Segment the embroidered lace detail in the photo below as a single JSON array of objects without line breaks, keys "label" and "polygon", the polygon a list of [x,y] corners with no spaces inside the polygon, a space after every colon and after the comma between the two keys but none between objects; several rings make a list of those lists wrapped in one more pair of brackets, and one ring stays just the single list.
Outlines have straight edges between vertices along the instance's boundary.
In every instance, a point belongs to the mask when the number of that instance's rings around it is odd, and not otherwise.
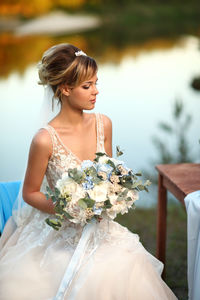
[{"label": "embroidered lace detail", "polygon": [[[51,138],[52,144],[52,154],[49,160],[46,171],[41,190],[44,194],[46,191],[46,187],[48,184],[50,188],[53,189],[58,179],[61,178],[63,173],[67,172],[68,169],[77,167],[81,164],[81,160],[68,148],[65,146],[54,128],[49,125],[43,128],[47,130]],[[44,235],[49,234],[52,230],[57,243],[62,240],[65,241],[65,247],[71,251],[76,247],[81,236],[83,228],[79,225],[66,220],[62,227],[59,231],[55,233],[53,229],[48,226],[45,222],[45,218],[47,218],[48,214],[43,213],[31,207],[31,218],[32,220],[29,225],[34,227],[38,227],[38,224],[42,224],[40,230],[44,232]],[[102,118],[100,114],[95,114],[96,118],[96,124],[97,144],[96,151],[105,152],[104,147],[104,136],[103,123]],[[98,231],[98,238],[102,238],[105,234],[103,229],[100,231],[101,225]]]},{"label": "embroidered lace detail", "polygon": [[58,179],[62,177],[62,174],[68,170],[69,168],[73,168],[77,167],[80,163],[71,151],[69,151],[65,148],[64,147],[54,129],[49,125],[44,128],[49,132],[52,142],[52,154],[49,160],[46,172],[46,177],[49,185],[52,189],[54,187]]},{"label": "embroidered lace detail", "polygon": [[97,150],[100,152],[105,152],[104,143],[104,129],[103,124],[102,115],[98,113],[97,115],[96,113],[97,127]]},{"label": "embroidered lace detail", "polygon": [[[52,189],[54,187],[58,179],[61,178],[62,174],[68,170],[70,168],[74,168],[81,164],[81,160],[68,148],[64,145],[56,131],[52,126],[48,125],[47,126],[43,128],[46,129],[49,133],[51,138],[52,144],[52,154],[49,160],[46,172],[46,177],[49,185]],[[102,116],[99,114],[95,114],[96,118],[97,143],[97,152],[105,152],[104,145],[104,132]]]}]

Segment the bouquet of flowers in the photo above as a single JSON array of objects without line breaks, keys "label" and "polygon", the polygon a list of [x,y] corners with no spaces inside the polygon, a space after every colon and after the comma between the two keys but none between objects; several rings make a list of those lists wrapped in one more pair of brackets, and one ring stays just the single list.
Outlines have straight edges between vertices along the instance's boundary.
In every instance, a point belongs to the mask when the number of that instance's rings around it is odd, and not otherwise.
[{"label": "bouquet of flowers", "polygon": [[[118,213],[124,214],[128,212],[129,209],[134,207],[134,203],[138,198],[138,192],[144,190],[148,192],[147,186],[151,184],[148,179],[144,184],[137,178],[143,174],[139,173],[133,173],[132,169],[127,168],[124,162],[114,158],[110,158],[106,153],[97,152],[94,161],[86,160],[77,168],[70,169],[62,175],[62,178],[57,181],[54,191],[47,187],[47,199],[51,198],[55,206],[55,215],[46,219],[46,223],[51,226],[56,230],[59,230],[63,222],[66,218],[73,223],[84,225],[94,218],[95,218],[99,221],[105,216],[114,219]],[[117,157],[124,153],[117,148]]]}]

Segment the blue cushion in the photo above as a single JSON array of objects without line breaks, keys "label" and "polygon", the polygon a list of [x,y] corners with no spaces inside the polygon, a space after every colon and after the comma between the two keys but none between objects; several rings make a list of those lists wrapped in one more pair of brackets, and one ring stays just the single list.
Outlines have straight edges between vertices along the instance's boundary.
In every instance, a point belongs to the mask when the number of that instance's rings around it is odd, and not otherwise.
[{"label": "blue cushion", "polygon": [[13,182],[0,182],[0,232],[3,232],[3,227],[4,229],[5,224],[8,219],[12,214],[12,208],[15,201],[17,197],[19,190],[21,182],[22,181],[15,181]]}]

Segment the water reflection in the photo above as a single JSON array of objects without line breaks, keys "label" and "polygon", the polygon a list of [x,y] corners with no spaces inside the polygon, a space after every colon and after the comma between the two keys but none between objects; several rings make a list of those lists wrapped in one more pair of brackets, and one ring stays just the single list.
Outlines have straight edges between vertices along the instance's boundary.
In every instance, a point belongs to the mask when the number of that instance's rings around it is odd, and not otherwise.
[{"label": "water reflection", "polygon": [[0,34],[0,78],[6,78],[15,71],[22,75],[30,65],[35,64],[39,61],[43,52],[50,47],[59,43],[68,43],[77,45],[80,49],[84,49],[85,52],[96,58],[98,62],[104,64],[109,63],[120,64],[125,56],[130,56],[135,58],[145,52],[163,51],[163,53],[174,47],[184,47],[184,39],[170,38],[166,39],[162,38],[158,38],[148,39],[144,41],[137,41],[129,40],[122,46],[119,42],[115,43],[114,37],[112,35],[112,39],[105,41],[105,36],[102,38],[102,28],[91,32],[73,35],[63,36],[17,36],[7,33]]}]

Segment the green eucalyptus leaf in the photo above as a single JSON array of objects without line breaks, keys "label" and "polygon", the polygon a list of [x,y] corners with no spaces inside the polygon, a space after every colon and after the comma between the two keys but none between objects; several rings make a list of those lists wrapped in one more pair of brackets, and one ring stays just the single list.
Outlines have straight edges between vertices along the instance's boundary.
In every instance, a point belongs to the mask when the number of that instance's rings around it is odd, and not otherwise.
[{"label": "green eucalyptus leaf", "polygon": [[50,199],[50,195],[49,194],[45,194],[46,199],[49,200]]},{"label": "green eucalyptus leaf", "polygon": [[112,207],[112,205],[109,199],[108,198],[105,202],[104,200],[104,206],[108,209]]},{"label": "green eucalyptus leaf", "polygon": [[62,208],[59,204],[55,204],[57,205],[54,207],[56,213],[61,214],[63,213],[63,206]]},{"label": "green eucalyptus leaf", "polygon": [[52,192],[52,191],[48,185],[46,188],[46,191],[51,194]]},{"label": "green eucalyptus leaf", "polygon": [[53,203],[57,202],[57,198],[53,195],[52,194],[51,198],[53,202]]},{"label": "green eucalyptus leaf", "polygon": [[128,193],[129,189],[127,188],[119,194],[120,196],[125,197],[126,197],[126,196]]},{"label": "green eucalyptus leaf", "polygon": [[93,182],[96,186],[97,185],[103,181],[104,180],[100,178],[103,178],[101,176],[97,176],[93,178]]},{"label": "green eucalyptus leaf", "polygon": [[132,201],[131,197],[128,197],[124,200],[127,201]]},{"label": "green eucalyptus leaf", "polygon": [[71,169],[72,168],[68,169],[68,173],[69,177],[73,179],[73,180],[79,184],[82,182],[83,178],[83,173],[79,170],[77,168]]},{"label": "green eucalyptus leaf", "polygon": [[58,198],[60,194],[60,190],[59,192],[58,188],[55,188],[54,192],[56,197]]},{"label": "green eucalyptus leaf", "polygon": [[107,164],[110,165],[114,170],[116,168],[114,163],[109,159],[108,158]]},{"label": "green eucalyptus leaf", "polygon": [[150,180],[146,180],[144,184],[144,186],[150,186],[151,185],[151,181]]},{"label": "green eucalyptus leaf", "polygon": [[85,198],[83,201],[86,203],[88,208],[92,208],[94,206],[95,202],[93,199],[89,198]]},{"label": "green eucalyptus leaf", "polygon": [[81,208],[86,209],[87,208],[87,204],[85,203],[84,199],[79,199],[78,204]]},{"label": "green eucalyptus leaf", "polygon": [[142,185],[138,185],[137,187],[140,191],[144,190],[145,186],[144,188],[144,185],[140,184]]},{"label": "green eucalyptus leaf", "polygon": [[64,211],[63,210],[63,215],[69,219],[73,219],[73,218],[68,212]]},{"label": "green eucalyptus leaf", "polygon": [[128,189],[131,189],[133,185],[132,182],[125,182],[127,181],[123,182],[124,181],[121,182],[120,180],[120,184],[124,187]]},{"label": "green eucalyptus leaf", "polygon": [[88,170],[88,171],[89,174],[87,174],[93,177],[97,176],[97,172],[94,166],[91,166]]},{"label": "green eucalyptus leaf", "polygon": [[54,219],[47,218],[46,220],[45,220],[48,225],[52,227],[56,230],[60,230],[58,229],[62,226],[61,221]]},{"label": "green eucalyptus leaf", "polygon": [[96,152],[96,154],[95,152],[96,156],[100,157],[106,155],[104,156],[109,156],[105,153],[101,152]]},{"label": "green eucalyptus leaf", "polygon": [[63,213],[56,213],[55,215],[57,219],[62,221],[63,219]]},{"label": "green eucalyptus leaf", "polygon": [[116,146],[116,156],[118,157],[122,155],[123,155],[123,151],[121,151],[119,146]]},{"label": "green eucalyptus leaf", "polygon": [[142,173],[140,172],[138,172],[133,175],[140,177],[138,176],[142,176]]},{"label": "green eucalyptus leaf", "polygon": [[65,204],[63,200],[60,200],[59,204],[63,207],[64,205],[65,207]]}]

